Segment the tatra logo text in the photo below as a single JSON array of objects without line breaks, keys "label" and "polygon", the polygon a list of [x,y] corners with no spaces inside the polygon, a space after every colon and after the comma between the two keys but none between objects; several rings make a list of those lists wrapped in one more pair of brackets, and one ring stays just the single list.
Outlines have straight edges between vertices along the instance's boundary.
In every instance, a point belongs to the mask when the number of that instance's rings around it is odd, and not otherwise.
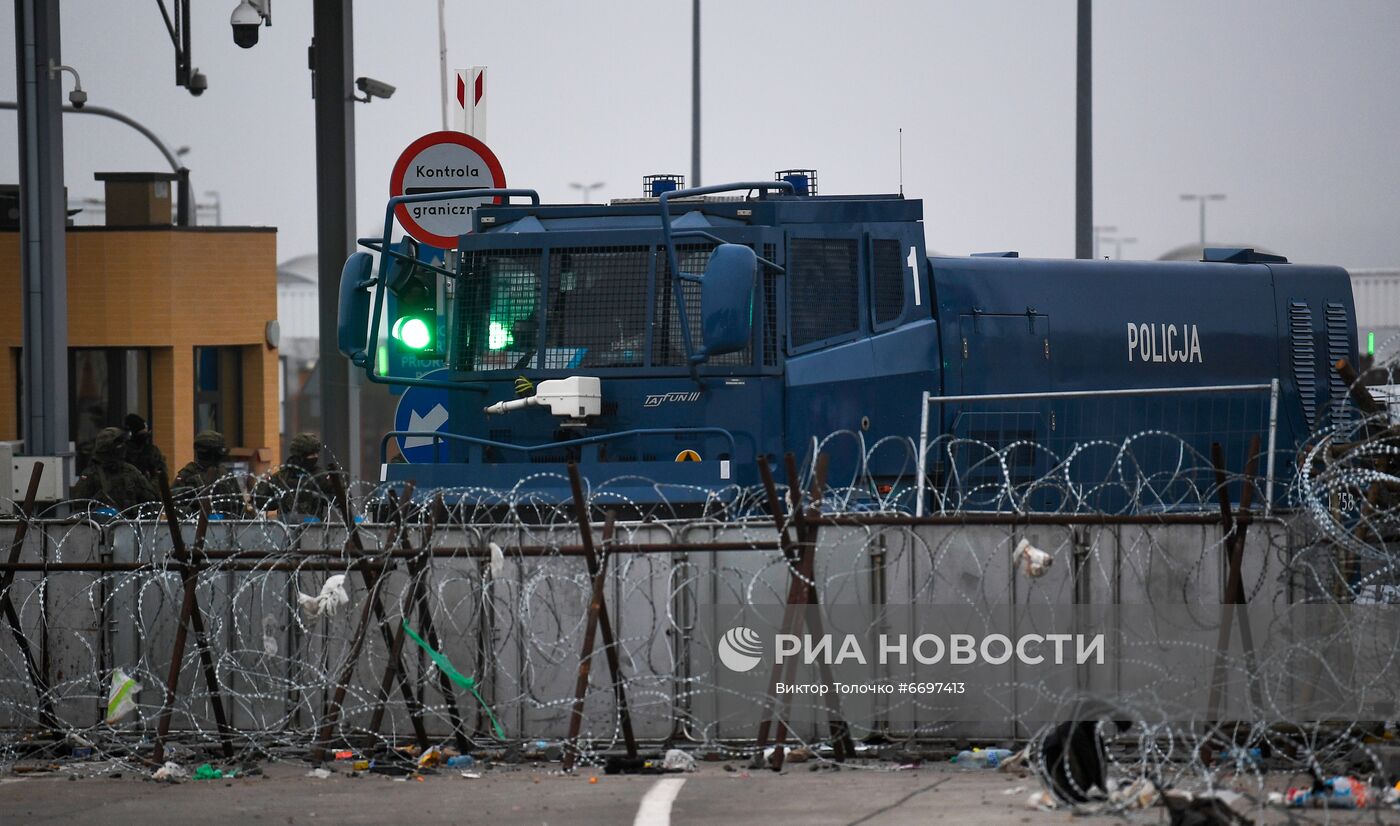
[{"label": "tatra logo text", "polygon": [[691,391],[687,392],[672,392],[657,394],[648,394],[644,401],[644,407],[655,407],[665,403],[686,403],[698,401],[700,397],[700,391]]}]

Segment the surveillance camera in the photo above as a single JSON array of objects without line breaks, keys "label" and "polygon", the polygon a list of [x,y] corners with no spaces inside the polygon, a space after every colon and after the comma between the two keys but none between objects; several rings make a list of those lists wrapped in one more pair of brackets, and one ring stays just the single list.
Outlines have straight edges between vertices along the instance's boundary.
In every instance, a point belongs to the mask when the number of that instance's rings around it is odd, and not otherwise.
[{"label": "surveillance camera", "polygon": [[231,15],[230,21],[233,33],[233,38],[236,45],[245,49],[250,48],[257,44],[259,37],[259,30],[263,21],[262,15],[256,7],[248,0],[240,0]]},{"label": "surveillance camera", "polygon": [[395,93],[396,87],[387,83],[367,77],[361,77],[356,79],[356,87],[369,98],[376,98],[388,99]]},{"label": "surveillance camera", "polygon": [[188,91],[194,96],[201,96],[208,88],[207,77],[196,68],[192,73],[188,82],[187,87]]},{"label": "surveillance camera", "polygon": [[70,92],[69,97],[70,104],[76,109],[82,109],[88,100],[88,94],[80,88]]}]

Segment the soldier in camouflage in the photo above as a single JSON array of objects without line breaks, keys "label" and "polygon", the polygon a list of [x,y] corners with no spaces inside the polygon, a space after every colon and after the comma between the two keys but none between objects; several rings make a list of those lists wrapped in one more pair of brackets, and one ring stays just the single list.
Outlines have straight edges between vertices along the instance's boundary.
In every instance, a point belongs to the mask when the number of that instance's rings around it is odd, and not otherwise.
[{"label": "soldier in camouflage", "polygon": [[223,435],[215,430],[206,430],[199,433],[194,440],[195,459],[180,469],[175,478],[172,494],[182,509],[195,510],[194,504],[198,496],[208,497],[210,512],[234,518],[245,515],[248,510],[242,487],[225,462],[228,452]]},{"label": "soldier in camouflage", "polygon": [[129,442],[127,450],[127,461],[136,467],[155,485],[157,476],[168,476],[168,468],[162,453],[153,441],[153,435],[142,417],[134,413],[126,416],[124,423],[129,436]]},{"label": "soldier in camouflage", "polygon": [[313,433],[300,433],[291,439],[286,462],[258,486],[256,497],[263,510],[277,509],[284,519],[310,516],[325,520],[330,504],[329,488],[324,473],[319,471],[320,439]]},{"label": "soldier in camouflage", "polygon": [[158,500],[159,494],[156,488],[140,470],[126,460],[128,440],[127,433],[123,428],[109,427],[99,432],[94,441],[92,459],[71,492],[75,499],[96,500],[121,512],[137,505]]}]

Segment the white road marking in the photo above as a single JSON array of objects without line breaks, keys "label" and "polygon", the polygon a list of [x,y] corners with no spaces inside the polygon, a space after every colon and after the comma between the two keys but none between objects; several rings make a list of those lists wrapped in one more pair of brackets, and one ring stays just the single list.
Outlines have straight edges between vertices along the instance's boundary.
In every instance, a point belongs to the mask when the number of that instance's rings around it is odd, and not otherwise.
[{"label": "white road marking", "polygon": [[669,826],[672,805],[681,788],[686,783],[686,778],[667,778],[657,781],[643,796],[632,826]]}]

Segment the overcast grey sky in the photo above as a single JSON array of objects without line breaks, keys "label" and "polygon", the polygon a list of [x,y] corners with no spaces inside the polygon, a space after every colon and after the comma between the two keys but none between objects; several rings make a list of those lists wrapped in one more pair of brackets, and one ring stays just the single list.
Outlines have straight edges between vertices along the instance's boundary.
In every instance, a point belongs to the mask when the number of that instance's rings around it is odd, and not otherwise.
[{"label": "overcast grey sky", "polygon": [[[898,187],[897,129],[904,127],[904,192],[924,200],[929,247],[946,253],[1015,248],[1030,256],[1073,255],[1074,1],[996,2],[703,0],[704,182],[770,177],[774,169],[814,166],[823,192],[890,192]],[[1095,220],[1138,238],[1124,257],[1151,257],[1197,236],[1197,208],[1178,199],[1181,192],[1224,192],[1229,200],[1210,206],[1212,240],[1256,242],[1300,260],[1360,267],[1400,265],[1400,3],[1381,0],[1250,2],[1117,0],[1095,4]],[[536,187],[547,200],[572,200],[569,181],[608,183],[596,197],[637,196],[644,173],[689,172],[689,0],[636,0],[601,2],[448,0],[449,66],[489,65],[492,75],[487,141],[501,158],[511,185]],[[280,260],[315,250],[314,132],[307,54],[312,24],[309,0],[275,0],[274,23],[251,51],[233,46],[227,20],[236,0],[195,1],[193,62],[209,76],[209,91],[197,99],[173,84],[174,54],[154,0],[64,0],[64,60],[79,69],[92,104],[115,108],[150,126],[173,146],[187,145],[196,188],[221,193],[225,222],[277,226]],[[362,0],[355,4],[356,72],[397,85],[394,98],[357,107],[358,227],[381,224],[390,168],[404,145],[440,125],[434,0]],[[65,120],[66,175],[74,196],[101,195],[96,171],[165,169],[162,158],[136,132],[103,119],[68,116]],[[14,100],[13,14],[0,15],[0,95]],[[0,113],[0,182],[18,180],[14,114]]]}]

